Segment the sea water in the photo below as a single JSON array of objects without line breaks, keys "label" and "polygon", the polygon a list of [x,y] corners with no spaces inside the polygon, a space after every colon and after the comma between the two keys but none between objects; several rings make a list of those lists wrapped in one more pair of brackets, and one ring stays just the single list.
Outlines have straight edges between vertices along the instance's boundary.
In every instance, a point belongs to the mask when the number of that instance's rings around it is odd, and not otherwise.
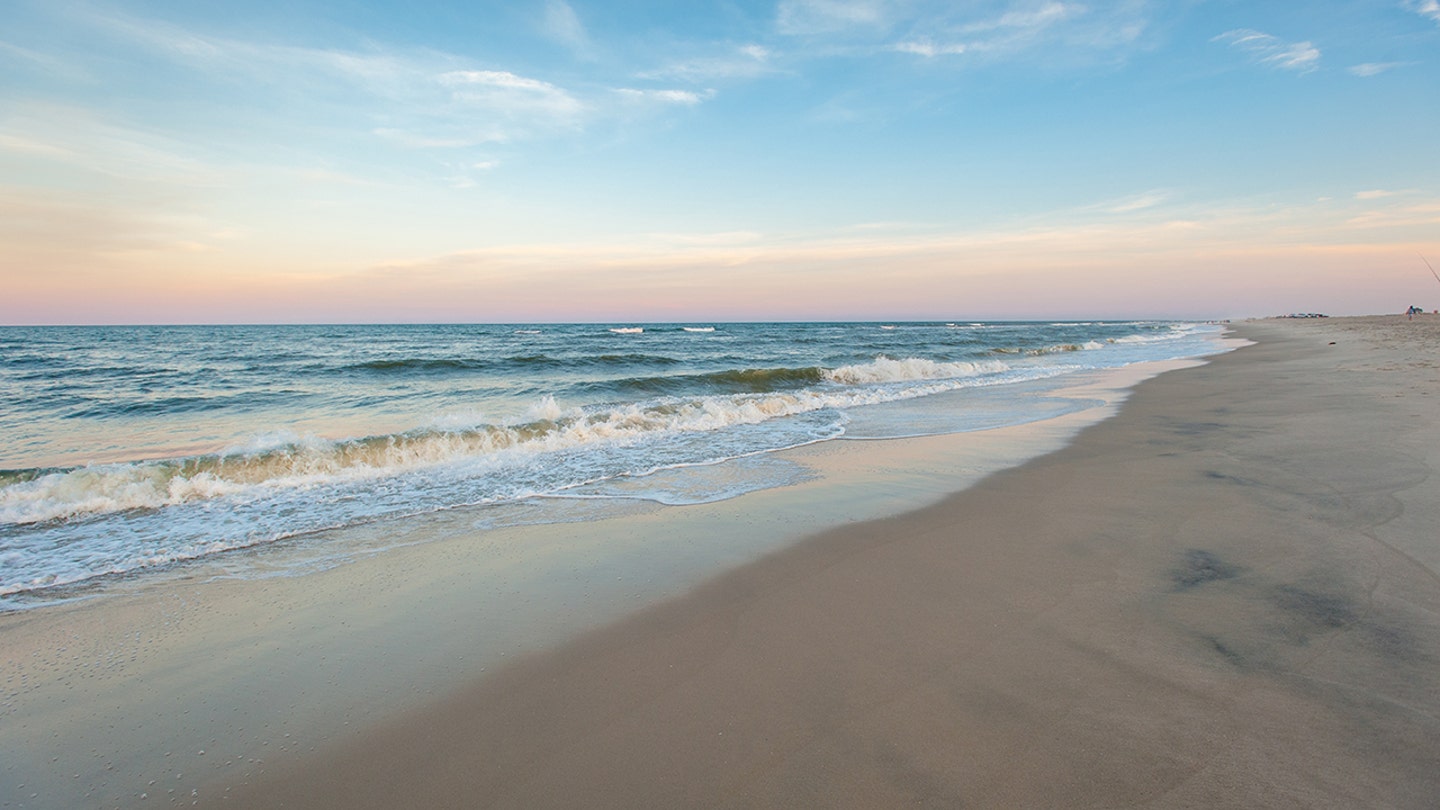
[{"label": "sea water", "polygon": [[1193,358],[1222,351],[1217,325],[1172,322],[958,323],[807,323],[317,326],[0,327],[0,611],[42,604],[137,573],[186,566],[247,549],[248,559],[263,560],[266,548],[327,541],[339,529],[464,508],[474,511],[476,527],[586,519],[587,505],[641,501],[667,505],[703,503],[802,480],[807,471],[774,456],[778,450],[838,439],[875,439],[979,430],[1051,418],[1092,405],[1053,395],[1077,374],[1148,361]]}]

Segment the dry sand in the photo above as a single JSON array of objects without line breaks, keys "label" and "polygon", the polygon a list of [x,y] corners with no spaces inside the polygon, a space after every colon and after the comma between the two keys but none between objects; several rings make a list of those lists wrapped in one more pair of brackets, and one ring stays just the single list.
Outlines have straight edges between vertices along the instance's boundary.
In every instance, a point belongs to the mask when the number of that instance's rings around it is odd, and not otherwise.
[{"label": "dry sand", "polygon": [[[1440,790],[1440,475],[1440,319],[1398,317],[1243,323],[1236,331],[1259,344],[1140,384],[1117,417],[1086,429],[1072,444],[916,511],[836,528],[779,549],[634,614],[481,674],[476,663],[495,638],[466,635],[462,582],[422,582],[444,626],[373,626],[339,628],[333,608],[364,597],[328,592],[326,575],[302,578],[309,600],[278,604],[268,593],[295,583],[192,583],[107,607],[117,616],[230,592],[253,602],[242,643],[231,628],[213,650],[190,637],[185,668],[214,651],[214,680],[223,682],[235,649],[253,645],[246,665],[259,671],[311,649],[305,672],[324,671],[346,695],[360,695],[376,661],[389,673],[372,691],[388,712],[354,706],[358,729],[298,750],[279,735],[275,700],[295,713],[295,731],[342,723],[339,712],[305,715],[313,680],[298,687],[277,667],[274,684],[227,708],[213,754],[237,736],[248,740],[234,767],[206,759],[200,783],[177,792],[153,761],[119,766],[159,774],[146,797],[91,792],[130,806],[359,807],[1437,807]],[[98,689],[72,667],[90,732],[99,716],[124,731],[175,720],[117,720],[143,695],[150,713],[211,711],[214,694],[167,694],[168,662],[161,655],[116,689]],[[83,605],[0,621],[0,639],[40,646],[96,612]],[[743,497],[720,510],[756,510],[738,530],[813,508],[800,491]],[[371,569],[377,599],[416,599],[401,585],[411,558],[403,549],[378,566],[350,565],[340,583]],[[62,743],[53,766],[33,745],[3,771],[0,804],[24,805],[29,792],[12,784],[28,768],[69,769]],[[24,707],[5,716],[0,742],[65,735],[65,724]],[[882,495],[897,502],[933,500],[922,481],[885,475]],[[434,577],[438,544],[417,555],[416,579]],[[246,712],[272,718],[262,730],[233,727]],[[920,466],[940,441],[913,444]],[[567,543],[607,527],[576,526]],[[397,671],[416,687],[392,695]],[[651,514],[612,522],[642,529]],[[262,743],[291,753],[255,756]],[[100,699],[126,702],[96,714]]]}]

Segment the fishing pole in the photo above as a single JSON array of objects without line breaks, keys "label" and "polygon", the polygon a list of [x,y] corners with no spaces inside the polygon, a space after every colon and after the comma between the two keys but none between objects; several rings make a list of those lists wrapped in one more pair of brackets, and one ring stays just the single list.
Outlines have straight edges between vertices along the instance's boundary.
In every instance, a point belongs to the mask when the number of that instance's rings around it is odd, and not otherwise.
[{"label": "fishing pole", "polygon": [[1437,282],[1440,282],[1440,274],[1438,274],[1434,268],[1422,254],[1418,254],[1422,260],[1435,278],[1436,278]]}]

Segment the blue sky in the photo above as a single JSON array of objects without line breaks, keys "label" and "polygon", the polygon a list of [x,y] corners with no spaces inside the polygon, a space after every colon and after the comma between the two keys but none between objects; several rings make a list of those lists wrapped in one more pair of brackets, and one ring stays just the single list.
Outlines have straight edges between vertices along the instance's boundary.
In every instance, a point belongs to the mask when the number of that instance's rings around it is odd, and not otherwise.
[{"label": "blue sky", "polygon": [[1440,307],[1440,288],[1417,254],[1440,260],[1440,0],[1265,2],[786,0],[765,3],[185,2],[9,0],[0,13],[0,278],[13,293],[0,303],[0,322],[458,321],[1030,317],[1224,317],[1304,310],[1367,312]]}]

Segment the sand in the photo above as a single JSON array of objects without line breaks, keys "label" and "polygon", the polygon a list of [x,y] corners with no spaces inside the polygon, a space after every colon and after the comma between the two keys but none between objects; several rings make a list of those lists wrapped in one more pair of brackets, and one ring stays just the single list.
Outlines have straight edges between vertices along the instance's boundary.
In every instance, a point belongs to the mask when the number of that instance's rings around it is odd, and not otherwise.
[{"label": "sand", "polygon": [[[11,806],[189,805],[235,807],[892,807],[1435,807],[1440,791],[1440,332],[1440,319],[1392,317],[1240,323],[1235,330],[1258,344],[1141,383],[1113,418],[1085,428],[1068,446],[976,482],[963,453],[1001,454],[1063,443],[1052,429],[998,435],[833,449],[806,463],[831,467],[828,487],[747,496],[708,511],[645,513],[571,527],[553,539],[560,558],[596,537],[695,528],[690,550],[653,568],[650,545],[606,560],[604,574],[650,573],[565,608],[519,612],[510,635],[493,613],[526,598],[544,601],[546,577],[505,568],[510,589],[487,600],[473,588],[475,558],[442,541],[387,552],[320,575],[271,582],[182,580],[118,599],[0,619],[8,682],[23,674],[45,686],[8,687],[0,743],[23,746],[4,768],[0,804]],[[130,667],[95,657],[103,622],[155,630],[132,646]],[[831,523],[838,499],[858,501],[841,526],[805,536],[804,526]],[[67,636],[91,645],[67,664],[54,651]],[[764,542],[746,540],[775,521],[799,527]],[[100,725],[134,741],[130,758]],[[75,761],[75,788],[56,783]],[[214,747],[197,755],[208,722]],[[16,669],[27,653],[47,666]],[[184,616],[170,632],[163,615]]]}]

